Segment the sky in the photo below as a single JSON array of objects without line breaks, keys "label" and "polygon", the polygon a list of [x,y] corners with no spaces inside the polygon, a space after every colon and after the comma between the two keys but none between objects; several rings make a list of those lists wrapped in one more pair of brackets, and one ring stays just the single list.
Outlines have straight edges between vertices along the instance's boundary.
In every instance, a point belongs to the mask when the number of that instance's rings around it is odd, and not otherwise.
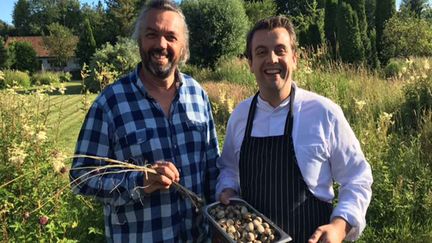
[{"label": "sky", "polygon": [[[18,0],[0,0],[0,19],[5,22],[9,24],[12,24],[12,14],[15,3]],[[97,0],[80,0],[81,3],[89,3],[90,5],[95,4],[99,1]],[[396,0],[397,4],[398,7],[401,1],[401,0]],[[432,0],[428,1],[431,2],[432,2]]]}]

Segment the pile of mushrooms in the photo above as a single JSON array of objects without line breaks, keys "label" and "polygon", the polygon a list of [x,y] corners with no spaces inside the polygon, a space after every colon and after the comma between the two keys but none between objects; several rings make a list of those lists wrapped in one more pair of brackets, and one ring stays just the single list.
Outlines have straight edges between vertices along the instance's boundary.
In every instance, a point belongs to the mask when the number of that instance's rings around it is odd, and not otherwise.
[{"label": "pile of mushrooms", "polygon": [[214,208],[209,211],[209,213],[215,220],[218,224],[227,234],[230,238],[238,242],[253,242],[257,243],[264,242],[273,242],[275,239],[275,232],[268,223],[264,222],[262,218],[258,216],[251,210],[250,210],[244,205],[237,204],[235,205],[230,205],[226,206],[218,205]]}]

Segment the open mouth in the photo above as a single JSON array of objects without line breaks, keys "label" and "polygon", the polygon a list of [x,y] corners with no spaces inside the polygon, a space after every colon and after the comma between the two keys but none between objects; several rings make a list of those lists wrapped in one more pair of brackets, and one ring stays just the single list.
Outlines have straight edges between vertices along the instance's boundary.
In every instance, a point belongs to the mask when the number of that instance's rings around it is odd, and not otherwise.
[{"label": "open mouth", "polygon": [[269,69],[265,69],[264,72],[265,74],[270,75],[280,74],[282,70],[278,68],[267,68]]}]

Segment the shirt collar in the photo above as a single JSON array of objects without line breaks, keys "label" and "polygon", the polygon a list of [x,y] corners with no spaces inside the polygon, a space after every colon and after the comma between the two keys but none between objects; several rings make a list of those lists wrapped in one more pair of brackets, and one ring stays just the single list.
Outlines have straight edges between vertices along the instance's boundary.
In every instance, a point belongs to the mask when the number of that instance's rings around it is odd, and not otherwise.
[{"label": "shirt collar", "polygon": [[[151,98],[148,93],[141,79],[139,74],[142,67],[142,62],[140,62],[132,73],[133,77],[131,80],[133,81],[138,88],[143,94],[145,98]],[[178,92],[182,86],[184,82],[184,77],[178,69],[176,69],[175,72],[175,83],[177,91]]]}]

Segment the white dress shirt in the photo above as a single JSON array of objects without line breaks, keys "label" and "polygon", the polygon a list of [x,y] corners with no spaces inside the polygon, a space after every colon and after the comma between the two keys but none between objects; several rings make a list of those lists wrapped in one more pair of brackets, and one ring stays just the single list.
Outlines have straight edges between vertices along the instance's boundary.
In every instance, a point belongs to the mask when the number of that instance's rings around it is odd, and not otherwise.
[{"label": "white dress shirt", "polygon": [[[371,187],[373,180],[370,166],[365,159],[358,140],[349,125],[340,107],[330,100],[312,92],[296,87],[294,106],[293,141],[299,168],[308,187],[314,196],[323,201],[330,202],[334,199],[333,182],[340,183],[338,202],[332,213],[330,220],[337,216],[344,218],[352,227],[345,240],[356,240],[366,226],[365,215],[371,199]],[[229,118],[223,150],[217,164],[220,170],[216,191],[217,199],[224,188],[233,188],[239,193],[240,189],[239,178],[239,165],[240,151],[244,136],[250,106],[253,96],[238,104]],[[274,108],[267,102],[258,97],[257,107],[253,123],[252,132],[252,137],[262,137],[283,135],[289,107],[289,98],[282,102],[279,106]]]}]

